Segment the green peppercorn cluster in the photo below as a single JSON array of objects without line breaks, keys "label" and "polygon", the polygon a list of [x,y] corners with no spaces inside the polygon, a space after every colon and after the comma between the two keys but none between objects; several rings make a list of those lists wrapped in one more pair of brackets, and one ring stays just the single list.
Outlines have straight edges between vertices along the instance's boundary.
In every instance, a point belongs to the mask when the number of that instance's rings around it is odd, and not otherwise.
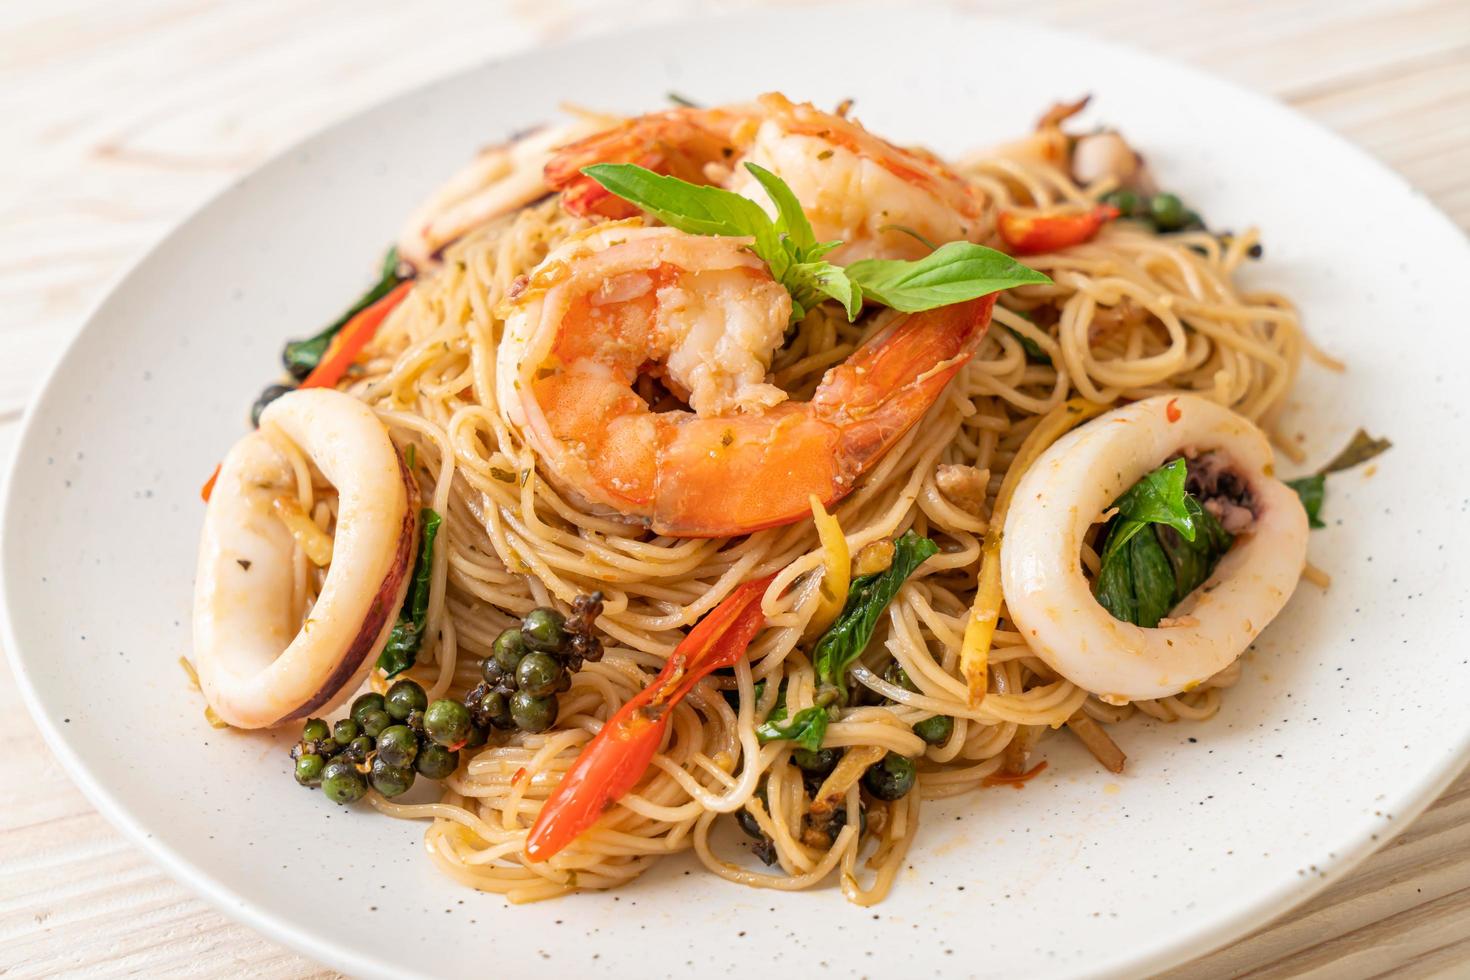
[{"label": "green peppercorn cluster", "polygon": [[492,656],[482,663],[483,681],[466,695],[464,705],[476,726],[501,729],[516,728],[532,734],[547,731],[555,724],[559,709],[557,694],[571,688],[571,675],[586,662],[602,658],[602,644],[592,631],[592,623],[603,612],[600,592],[575,597],[570,618],[549,607],[534,608],[524,616],[519,626],[504,631],[494,640]]},{"label": "green peppercorn cluster", "polygon": [[327,797],[340,804],[354,803],[365,795],[369,786],[388,798],[399,796],[413,786],[417,776],[438,780],[452,774],[459,764],[459,749],[485,744],[486,728],[474,724],[465,705],[450,699],[428,700],[423,687],[410,679],[397,681],[382,695],[372,692],[359,696],[352,704],[349,716],[330,726],[316,717],[305,722],[301,740],[292,747],[296,781],[306,787],[320,787]]},{"label": "green peppercorn cluster", "polygon": [[[1126,188],[1120,188],[1102,196],[1101,203],[1117,207],[1122,216],[1146,222],[1157,233],[1206,230],[1205,222],[1197,212],[1187,207],[1178,195],[1166,192],[1148,195]],[[1260,243],[1253,243],[1247,254],[1252,258],[1260,258],[1264,252]],[[1233,233],[1226,231],[1214,234],[1223,244],[1228,245],[1233,238]]]}]

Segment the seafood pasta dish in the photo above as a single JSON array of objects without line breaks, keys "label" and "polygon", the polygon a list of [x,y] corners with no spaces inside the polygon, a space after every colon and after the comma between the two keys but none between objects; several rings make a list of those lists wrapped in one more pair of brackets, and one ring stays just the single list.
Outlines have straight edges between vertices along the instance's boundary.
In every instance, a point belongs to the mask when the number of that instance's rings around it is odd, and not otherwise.
[{"label": "seafood pasta dish", "polygon": [[1025,783],[1045,768],[1048,744],[1073,738],[1106,770],[1124,770],[1130,716],[1185,723],[1212,717],[1241,673],[1241,656],[1302,582],[1327,583],[1306,558],[1310,528],[1320,526],[1329,475],[1387,447],[1361,433],[1336,460],[1286,483],[1277,474],[1306,467],[1280,417],[1303,361],[1341,369],[1306,339],[1289,299],[1242,284],[1241,267],[1264,258],[1256,232],[1219,229],[1168,189],[1118,130],[1078,120],[1087,101],[1056,106],[1016,141],[948,160],[865,129],[848,103],[826,109],[769,94],[713,108],[685,102],[629,118],[580,110],[481,153],[410,215],[367,292],[329,326],[284,345],[284,375],[260,394],[244,434],[206,483],[189,669],[218,728],[289,728],[297,739],[280,764],[305,788],[300,808],[354,804],[425,824],[427,857],[461,883],[520,902],[627,884],[663,857],[686,851],[709,873],[746,886],[792,890],[828,885],[862,906],[882,900],[922,833],[927,802],[961,794],[982,815],[988,786]]}]

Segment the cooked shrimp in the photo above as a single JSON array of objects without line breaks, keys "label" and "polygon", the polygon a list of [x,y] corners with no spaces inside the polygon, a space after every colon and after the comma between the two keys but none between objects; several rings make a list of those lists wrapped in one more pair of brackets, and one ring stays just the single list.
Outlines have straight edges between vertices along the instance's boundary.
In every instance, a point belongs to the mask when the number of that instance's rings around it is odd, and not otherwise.
[{"label": "cooked shrimp", "polygon": [[871,257],[918,258],[928,253],[930,243],[982,239],[983,202],[978,191],[926,150],[900,148],[868,132],[859,123],[771,93],[753,103],[709,109],[677,109],[638,117],[615,129],[563,148],[547,166],[547,182],[564,191],[563,204],[575,214],[629,217],[639,213],[633,206],[614,198],[579,170],[597,162],[630,162],[692,182],[723,185],[771,208],[762,189],[741,163],[754,162],[776,173],[791,187],[820,240],[841,240],[846,244],[831,255],[839,263]]},{"label": "cooked shrimp", "polygon": [[498,216],[515,211],[553,192],[543,173],[557,148],[618,124],[617,117],[581,113],[567,123],[535,129],[505,143],[482,150],[472,162],[443,185],[407,218],[397,241],[399,256],[421,272],[434,266],[441,251],[470,230]]},{"label": "cooked shrimp", "polygon": [[[224,722],[243,728],[266,727],[323,710],[355,689],[391,630],[407,586],[417,529],[416,488],[376,415],[357,399],[328,388],[295,391],[276,400],[261,414],[262,429],[242,438],[225,458],[208,503],[196,577],[193,625],[197,675],[207,702]],[[296,502],[297,484],[293,467],[264,434],[272,427],[300,448],[337,490],[336,528],[325,579],[304,626],[293,596],[293,561],[297,537],[276,512],[278,498]]]},{"label": "cooked shrimp", "polygon": [[[795,521],[810,512],[810,494],[828,504],[850,493],[857,479],[924,413],[981,342],[994,297],[895,319],[822,380],[810,402],[795,402],[765,379],[771,358],[787,327],[791,300],[741,239],[704,237],[622,223],[600,226],[558,247],[538,268],[508,317],[498,356],[498,395],[506,419],[538,454],[555,483],[584,500],[669,535],[696,537],[730,536]],[[647,371],[660,375],[670,390],[685,397],[693,411],[654,411],[633,389],[639,373]]]},{"label": "cooked shrimp", "polygon": [[[1233,662],[1287,603],[1304,569],[1308,527],[1306,514],[1295,492],[1273,477],[1273,453],[1264,434],[1248,420],[1199,396],[1151,397],[1104,414],[1054,443],[1021,478],[1003,531],[1002,578],[1007,612],[1035,653],[1061,675],[1113,704],[1186,692]],[[1171,611],[1169,627],[1147,629],[1116,619],[1094,599],[1079,559],[1084,534],[1122,492],[1170,457],[1185,450],[1215,453],[1224,458],[1246,485],[1255,519],[1252,531],[1237,537],[1208,580]]]}]

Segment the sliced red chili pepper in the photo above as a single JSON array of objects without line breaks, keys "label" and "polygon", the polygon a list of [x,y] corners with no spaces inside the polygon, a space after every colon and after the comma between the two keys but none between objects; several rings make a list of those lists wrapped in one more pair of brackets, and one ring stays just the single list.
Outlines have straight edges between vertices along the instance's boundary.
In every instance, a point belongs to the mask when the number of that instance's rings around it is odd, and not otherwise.
[{"label": "sliced red chili pepper", "polygon": [[639,782],[656,754],[674,708],[701,678],[718,668],[732,665],[741,657],[765,621],[759,602],[773,576],[740,585],[697,625],[676,648],[655,680],[621,707],[586,746],[541,809],[526,843],[526,856],[533,861],[546,860],[560,851],[595,823],[600,816]]},{"label": "sliced red chili pepper", "polygon": [[222,464],[217,464],[211,475],[201,489],[200,494],[201,498],[205,503],[209,502],[211,495],[222,469]]},{"label": "sliced red chili pepper", "polygon": [[1118,217],[1121,211],[1109,205],[1099,205],[1088,211],[1049,215],[1031,215],[1002,210],[998,217],[998,229],[1003,240],[1013,254],[1033,254],[1056,251],[1091,240],[1106,222]]},{"label": "sliced red chili pepper", "polygon": [[1178,422],[1182,417],[1182,413],[1177,404],[1178,398],[1168,400],[1166,404],[1166,410],[1165,412],[1168,422],[1173,423]]},{"label": "sliced red chili pepper", "polygon": [[384,296],[352,317],[333,338],[321,360],[301,384],[300,388],[323,387],[335,387],[370,340],[389,313],[402,301],[414,284],[412,280],[405,280]]}]

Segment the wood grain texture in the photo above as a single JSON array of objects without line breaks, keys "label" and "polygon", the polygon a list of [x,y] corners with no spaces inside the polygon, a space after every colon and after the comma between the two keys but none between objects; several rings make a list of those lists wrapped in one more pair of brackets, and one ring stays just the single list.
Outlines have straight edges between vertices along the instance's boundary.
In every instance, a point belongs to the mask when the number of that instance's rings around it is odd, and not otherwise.
[{"label": "wood grain texture", "polygon": [[[0,1],[0,322],[0,460],[8,460],[20,412],[59,350],[116,276],[193,207],[272,153],[327,123],[403,89],[482,60],[559,38],[676,16],[738,9],[746,2],[655,0],[611,6],[586,0],[512,0],[483,4],[260,0],[252,2],[50,0],[42,4]],[[1172,56],[1285,100],[1382,158],[1467,229],[1470,217],[1470,3],[1312,0],[1115,3],[1107,0],[1042,0],[1025,5],[1026,16]],[[0,975],[317,977],[333,975],[219,913],[156,869],[93,810],[48,751],[0,665],[0,781],[8,790],[0,816]],[[1470,776],[1463,776],[1423,817],[1346,879],[1271,926],[1172,973],[1170,977],[1459,976],[1470,974]],[[964,3],[964,7],[1015,16],[1014,3]]]}]

